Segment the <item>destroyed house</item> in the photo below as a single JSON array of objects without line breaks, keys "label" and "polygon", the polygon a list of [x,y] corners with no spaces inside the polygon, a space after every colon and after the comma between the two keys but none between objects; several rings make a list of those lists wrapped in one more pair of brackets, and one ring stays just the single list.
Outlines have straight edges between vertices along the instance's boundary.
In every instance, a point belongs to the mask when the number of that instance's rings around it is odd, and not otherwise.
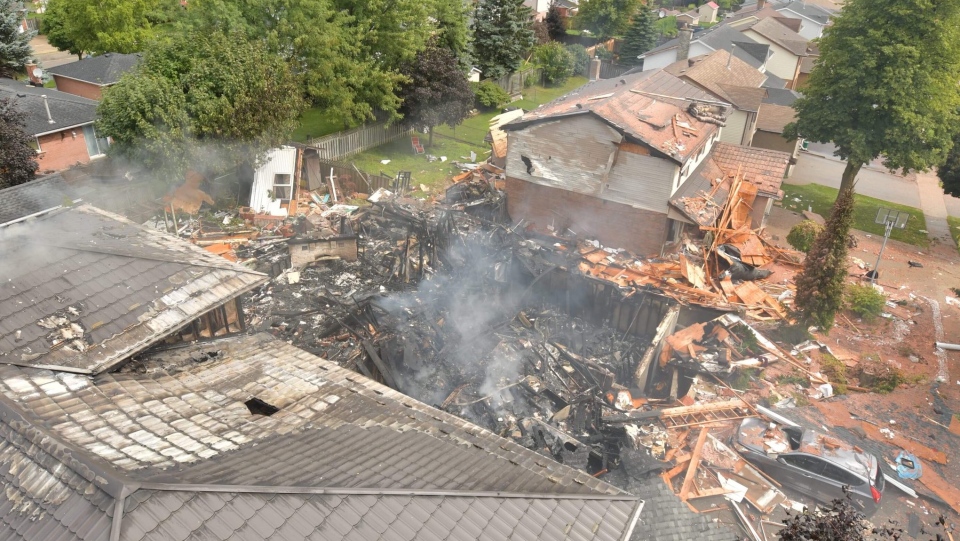
[{"label": "destroyed house", "polygon": [[[731,106],[667,72],[658,70],[627,75],[621,78],[592,82],[503,126],[508,132],[508,155],[506,163],[506,188],[510,217],[515,221],[524,220],[526,228],[554,234],[571,232],[640,254],[658,253],[665,243],[678,240],[684,223],[700,223],[669,205],[677,192],[687,192],[693,179],[699,193],[704,163],[711,162],[716,145],[734,146],[719,142]],[[782,172],[762,167],[769,184],[763,192],[777,198]],[[748,148],[726,153],[735,159],[754,160],[757,150]],[[706,186],[710,193],[710,181],[727,176],[710,172]]]},{"label": "destroyed house", "polygon": [[112,541],[335,540],[466,540],[489,539],[626,540],[637,525],[643,502],[587,474],[555,462],[456,417],[427,406],[360,375],[263,334],[175,346],[136,358],[120,370],[93,377],[61,370],[0,364],[0,474],[7,489],[0,496],[0,539]]},{"label": "destroyed house", "polygon": [[[80,374],[96,375],[114,368],[136,353],[160,341],[171,342],[213,337],[243,330],[240,296],[266,281],[266,276],[229,262],[188,243],[132,223],[123,218],[88,205],[76,205],[37,211],[41,215],[0,227],[0,252],[4,253],[3,274],[6,278],[0,298],[0,364],[40,367]],[[0,199],[8,201],[34,192],[16,189],[0,191]],[[24,204],[24,213],[35,208]]]}]

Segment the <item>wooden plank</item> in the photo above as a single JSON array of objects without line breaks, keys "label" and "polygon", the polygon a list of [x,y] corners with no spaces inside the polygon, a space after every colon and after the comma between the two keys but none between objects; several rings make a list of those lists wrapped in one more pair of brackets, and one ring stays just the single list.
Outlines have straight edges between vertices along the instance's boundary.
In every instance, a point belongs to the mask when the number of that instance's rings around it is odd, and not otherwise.
[{"label": "wooden plank", "polygon": [[685,500],[693,485],[694,478],[699,465],[702,449],[709,433],[709,429],[702,428],[696,444],[693,450],[691,458],[683,484],[680,491],[679,496],[682,500]]},{"label": "wooden plank", "polygon": [[677,466],[663,473],[669,485],[672,479],[687,469],[687,465],[689,462],[691,457],[688,455],[684,457],[682,461],[678,460]]},{"label": "wooden plank", "polygon": [[684,406],[671,408],[667,408],[660,410],[660,418],[694,413],[714,412],[726,409],[739,408],[745,408],[749,409],[749,404],[740,398],[735,398],[724,401],[720,401],[703,404],[699,404],[691,406]]},{"label": "wooden plank", "polygon": [[695,495],[688,496],[688,500],[711,497],[716,496],[721,496],[732,492],[721,487],[717,487],[700,491]]}]

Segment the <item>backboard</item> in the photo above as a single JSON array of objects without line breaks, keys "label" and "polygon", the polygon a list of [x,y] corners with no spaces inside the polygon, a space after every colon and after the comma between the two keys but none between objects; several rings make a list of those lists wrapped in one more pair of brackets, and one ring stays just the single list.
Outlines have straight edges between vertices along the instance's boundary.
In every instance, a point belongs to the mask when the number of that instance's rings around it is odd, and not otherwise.
[{"label": "backboard", "polygon": [[878,211],[875,221],[876,224],[886,225],[889,224],[894,228],[899,229],[904,229],[909,218],[910,214],[904,211],[899,211],[881,207]]}]

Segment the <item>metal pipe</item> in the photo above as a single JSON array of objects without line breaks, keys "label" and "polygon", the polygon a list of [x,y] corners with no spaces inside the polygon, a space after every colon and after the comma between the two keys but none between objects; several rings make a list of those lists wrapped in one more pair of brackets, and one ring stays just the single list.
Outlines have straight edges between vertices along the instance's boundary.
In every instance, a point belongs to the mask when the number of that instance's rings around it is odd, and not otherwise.
[{"label": "metal pipe", "polygon": [[875,284],[879,276],[877,270],[881,260],[882,254],[884,250],[886,244],[892,232],[893,227],[895,223],[888,220],[885,227],[885,233],[883,242],[879,251],[877,260],[873,269],[873,275],[872,273],[871,283]]},{"label": "metal pipe", "polygon": [[960,351],[960,344],[956,344],[940,342],[935,342],[936,347],[941,349],[955,351]]}]

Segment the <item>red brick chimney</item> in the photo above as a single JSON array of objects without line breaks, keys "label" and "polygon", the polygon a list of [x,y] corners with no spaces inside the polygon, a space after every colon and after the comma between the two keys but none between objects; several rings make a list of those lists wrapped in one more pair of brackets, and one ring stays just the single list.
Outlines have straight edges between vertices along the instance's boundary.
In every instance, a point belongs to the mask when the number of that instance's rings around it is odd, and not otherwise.
[{"label": "red brick chimney", "polygon": [[25,64],[25,69],[27,74],[29,78],[30,83],[35,86],[43,86],[43,83],[40,77],[39,77],[34,73],[37,68],[37,64],[33,62],[29,62]]}]

